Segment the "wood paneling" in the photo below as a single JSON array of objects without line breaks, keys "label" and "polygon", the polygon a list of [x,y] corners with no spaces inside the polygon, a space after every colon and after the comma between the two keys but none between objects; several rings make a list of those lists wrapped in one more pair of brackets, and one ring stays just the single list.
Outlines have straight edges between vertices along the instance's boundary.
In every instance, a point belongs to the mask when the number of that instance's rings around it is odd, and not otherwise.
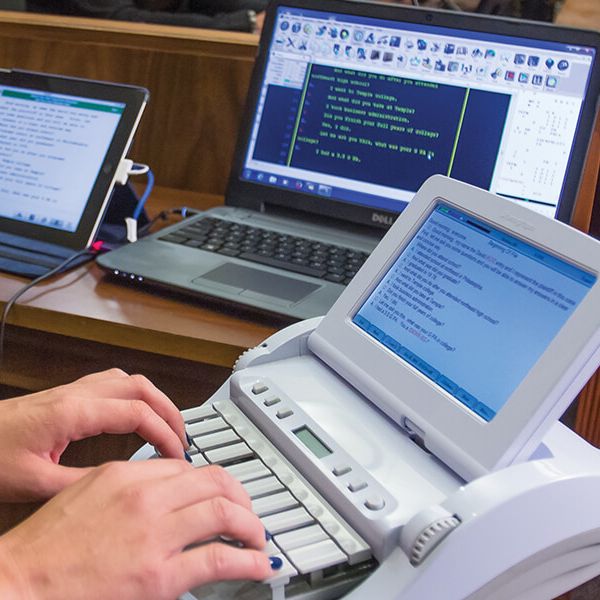
[{"label": "wood paneling", "polygon": [[258,37],[249,34],[69,17],[23,13],[0,12],[0,67],[26,69],[140,85],[150,90],[150,102],[144,115],[130,155],[134,160],[148,164],[153,169],[158,184],[175,188],[223,194],[257,46]]}]

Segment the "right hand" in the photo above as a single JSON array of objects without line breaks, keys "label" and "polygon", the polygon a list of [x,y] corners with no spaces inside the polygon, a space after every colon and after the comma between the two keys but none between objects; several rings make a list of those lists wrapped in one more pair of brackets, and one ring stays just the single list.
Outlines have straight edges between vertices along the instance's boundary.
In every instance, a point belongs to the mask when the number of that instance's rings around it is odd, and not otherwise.
[{"label": "right hand", "polygon": [[265,16],[265,12],[261,12],[256,15],[256,22],[255,33],[259,34],[261,33],[264,26]]},{"label": "right hand", "polygon": [[23,501],[49,498],[90,472],[90,468],[68,467],[60,464],[61,455],[71,442],[103,433],[124,433],[135,432],[158,449],[161,456],[184,459],[184,448],[188,447],[183,419],[177,407],[147,379],[140,375],[128,375],[117,368],[83,377],[72,383],[21,397],[3,400],[0,404],[0,501]]},{"label": "right hand", "polygon": [[[3,600],[26,599],[62,600],[80,598],[104,600],[108,598],[172,600],[190,589],[211,582],[230,579],[264,579],[273,575],[268,556],[259,550],[265,546],[265,530],[258,517],[251,512],[251,502],[243,487],[222,468],[214,466],[194,469],[183,460],[155,459],[147,461],[111,463],[98,467],[49,501],[34,515],[0,538],[0,596]],[[221,535],[240,541],[241,547],[210,541]],[[188,545],[206,542],[184,551]]]}]

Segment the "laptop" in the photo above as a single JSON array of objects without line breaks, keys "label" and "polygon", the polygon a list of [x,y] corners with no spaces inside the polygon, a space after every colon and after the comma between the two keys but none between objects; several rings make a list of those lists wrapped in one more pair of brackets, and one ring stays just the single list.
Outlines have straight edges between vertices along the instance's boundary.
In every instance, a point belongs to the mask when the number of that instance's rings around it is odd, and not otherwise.
[{"label": "laptop", "polygon": [[499,194],[543,214],[566,222],[570,219],[591,134],[600,86],[600,34],[534,23],[392,5],[332,0],[325,5],[317,0],[278,0],[269,5],[224,204],[98,259],[100,265],[122,281],[181,291],[299,319],[326,313],[390,225],[429,175],[443,174]]},{"label": "laptop", "polygon": [[0,137],[2,141],[0,152],[0,270],[24,276],[37,277],[58,266],[71,255],[90,246],[102,221],[117,179],[122,179],[122,162],[127,152],[147,101],[148,92],[140,87],[14,70],[0,70]]}]

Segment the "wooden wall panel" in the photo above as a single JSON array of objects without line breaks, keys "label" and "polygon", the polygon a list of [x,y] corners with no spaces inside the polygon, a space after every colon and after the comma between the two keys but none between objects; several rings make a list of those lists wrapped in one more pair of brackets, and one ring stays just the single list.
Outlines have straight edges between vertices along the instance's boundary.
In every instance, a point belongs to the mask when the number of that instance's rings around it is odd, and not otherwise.
[{"label": "wooden wall panel", "polygon": [[224,193],[235,142],[257,45],[257,37],[249,34],[87,19],[0,12],[0,66],[6,68],[20,68],[141,85],[150,90],[151,98],[130,154],[131,159],[149,164],[155,173],[158,184],[169,187],[220,194]]}]

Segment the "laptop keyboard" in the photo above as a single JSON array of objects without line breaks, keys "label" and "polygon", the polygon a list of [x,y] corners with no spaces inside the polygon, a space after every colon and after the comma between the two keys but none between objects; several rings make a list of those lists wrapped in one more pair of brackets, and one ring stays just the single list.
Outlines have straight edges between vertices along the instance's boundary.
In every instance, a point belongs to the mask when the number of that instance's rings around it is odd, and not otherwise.
[{"label": "laptop keyboard", "polygon": [[368,257],[367,253],[336,245],[328,244],[305,238],[283,234],[271,230],[250,226],[212,217],[207,217],[158,238],[164,241],[180,244],[285,270],[347,285]]}]

